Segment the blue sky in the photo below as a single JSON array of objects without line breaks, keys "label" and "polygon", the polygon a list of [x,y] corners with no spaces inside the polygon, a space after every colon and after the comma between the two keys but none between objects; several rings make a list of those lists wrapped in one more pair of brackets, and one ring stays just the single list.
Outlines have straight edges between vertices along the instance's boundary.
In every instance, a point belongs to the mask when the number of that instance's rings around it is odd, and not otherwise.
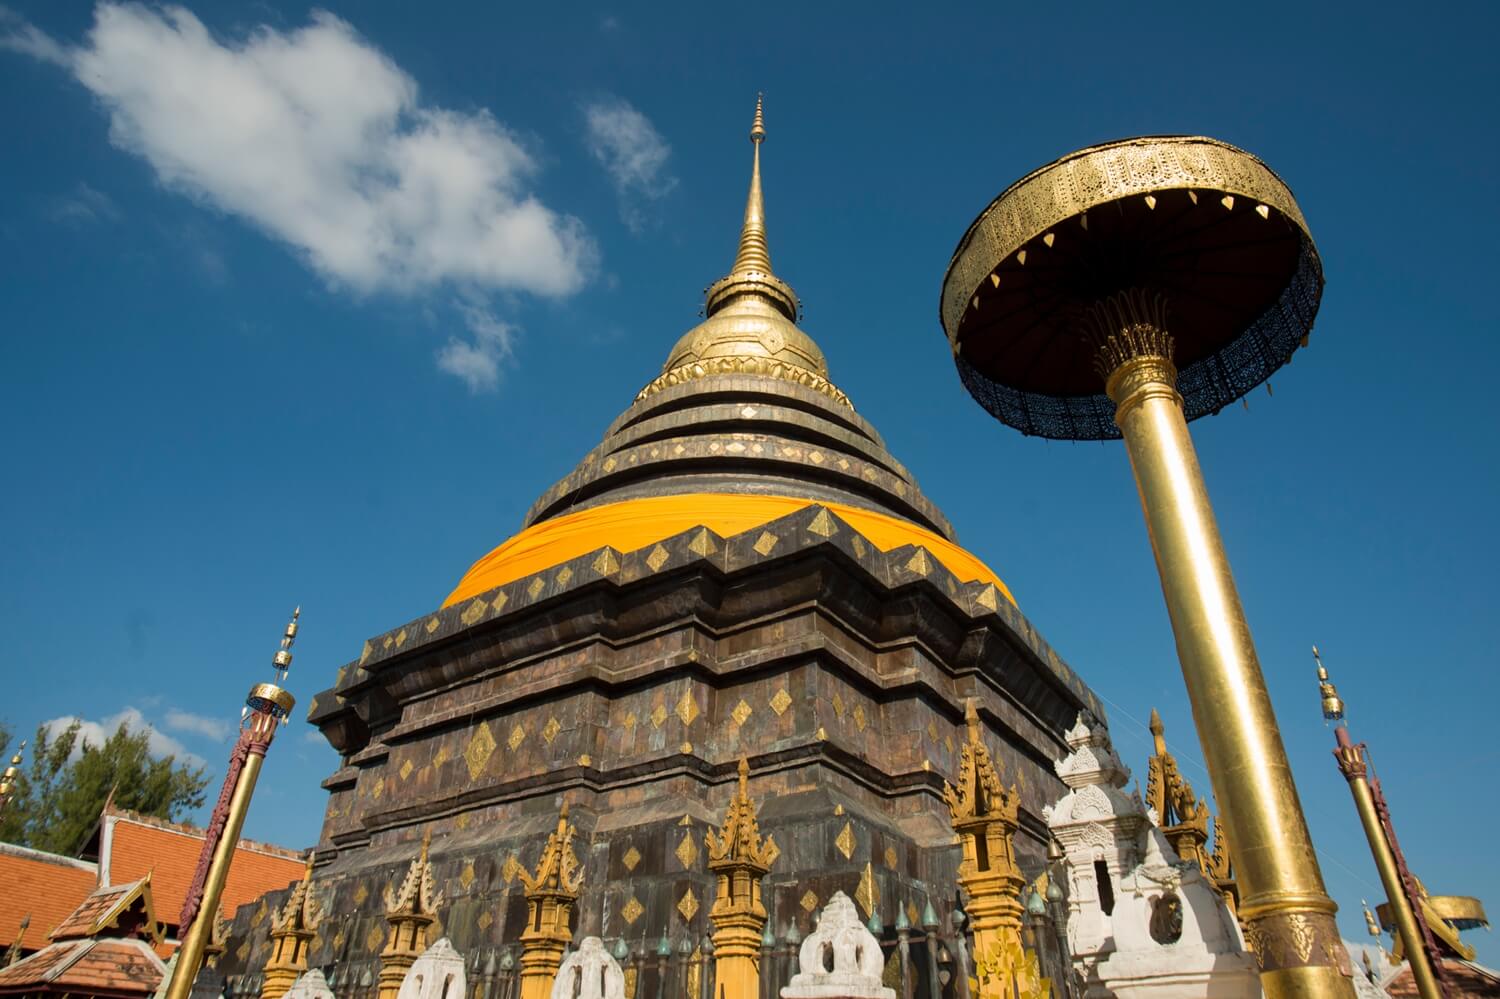
[{"label": "blue sky", "polygon": [[[292,684],[303,705],[372,634],[433,609],[471,562],[513,532],[533,498],[572,467],[694,322],[702,288],[728,269],[748,175],[748,118],[756,91],[767,94],[766,191],[773,262],[798,291],[836,381],[1016,595],[1023,610],[1108,702],[1117,748],[1143,777],[1152,705],[1199,790],[1208,791],[1130,472],[1120,445],[1043,443],[995,425],[960,389],[935,313],[944,264],[971,218],[1016,177],[1078,146],[1135,133],[1205,132],[1254,151],[1292,186],[1319,242],[1329,281],[1311,347],[1251,400],[1193,428],[1329,885],[1348,937],[1362,939],[1358,900],[1382,894],[1318,708],[1308,646],[1317,642],[1374,754],[1414,869],[1434,891],[1474,893],[1500,908],[1500,878],[1488,849],[1499,815],[1491,707],[1500,693],[1494,637],[1500,469],[1489,397],[1500,359],[1493,302],[1496,150],[1492,6],[1260,6],[1248,21],[1193,6],[988,5],[929,13],[910,5],[866,6],[854,18],[830,6],[642,7],[361,4],[122,7],[13,2],[0,17],[0,314],[5,328],[0,403],[7,476],[0,624],[8,635],[4,720],[20,730],[57,717],[136,718],[219,773],[245,688],[263,676],[288,611],[305,607]],[[300,719],[273,748],[246,832],[296,847],[314,841],[335,756]],[[1500,966],[1500,944],[1479,933],[1481,959]]]}]

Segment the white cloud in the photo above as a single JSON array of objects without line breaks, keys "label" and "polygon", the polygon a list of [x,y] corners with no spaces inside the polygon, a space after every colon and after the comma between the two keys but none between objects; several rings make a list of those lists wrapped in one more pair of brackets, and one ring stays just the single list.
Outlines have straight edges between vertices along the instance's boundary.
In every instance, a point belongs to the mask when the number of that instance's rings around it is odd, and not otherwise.
[{"label": "white cloud", "polygon": [[100,747],[123,723],[133,732],[146,731],[148,735],[148,751],[155,757],[174,756],[180,761],[196,767],[205,765],[206,760],[188,750],[181,742],[157,729],[137,708],[128,706],[120,712],[97,721],[92,721],[76,716],[64,716],[44,722],[50,740],[76,721],[80,724],[79,742],[75,745],[74,757],[81,755],[83,742]]},{"label": "white cloud", "polygon": [[646,222],[646,203],[659,199],[668,193],[678,181],[665,170],[672,150],[647,117],[623,99],[613,97],[584,106],[584,111],[589,149],[610,176],[619,197],[622,218],[633,231],[639,231]]},{"label": "white cloud", "polygon": [[97,97],[109,114],[111,141],[148,161],[163,184],[249,222],[295,248],[313,269],[331,281],[362,291],[414,291],[442,284],[560,296],[578,289],[592,269],[596,249],[579,221],[545,206],[526,186],[536,163],[515,137],[487,111],[462,112],[422,105],[413,79],[345,22],[327,12],[315,12],[307,26],[285,32],[262,26],[241,39],[221,41],[184,8],[102,3],[83,45],[66,47],[13,15],[0,22],[1,45],[64,66]]},{"label": "white cloud", "polygon": [[471,341],[453,337],[437,353],[438,368],[463,380],[471,392],[493,391],[499,384],[501,366],[513,357],[516,331],[513,326],[499,319],[481,305],[460,301],[458,308],[471,335]]},{"label": "white cloud", "polygon": [[227,741],[234,732],[234,726],[226,719],[204,716],[172,708],[166,712],[165,723],[166,727],[172,730],[197,734],[216,741]]},{"label": "white cloud", "polygon": [[86,183],[80,182],[72,193],[58,199],[54,206],[52,214],[56,221],[77,225],[109,221],[118,221],[121,217],[121,212],[110,197]]}]

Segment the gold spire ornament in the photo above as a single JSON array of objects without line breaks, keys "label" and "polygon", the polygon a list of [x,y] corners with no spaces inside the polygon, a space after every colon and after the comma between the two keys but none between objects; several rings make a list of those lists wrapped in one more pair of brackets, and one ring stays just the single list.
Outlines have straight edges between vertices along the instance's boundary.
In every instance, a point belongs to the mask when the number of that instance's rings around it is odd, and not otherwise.
[{"label": "gold spire ornament", "polygon": [[962,854],[958,880],[967,895],[966,911],[973,936],[974,964],[979,989],[974,999],[1045,999],[1051,984],[1040,973],[1035,953],[1025,949],[1022,940],[1022,893],[1026,882],[1015,861],[1013,839],[1019,825],[1019,790],[1015,784],[1005,789],[984,743],[975,702],[971,697],[966,703],[967,738],[961,746],[959,772],[955,784],[944,784],[944,798],[949,807],[952,825],[961,840]]},{"label": "gold spire ornament", "polygon": [[571,844],[577,828],[568,820],[569,807],[566,801],[561,808],[556,828],[548,837],[534,875],[521,868],[518,873],[524,887],[528,911],[526,926],[521,935],[520,980],[520,999],[548,999],[565,951],[572,939],[571,918],[582,884],[582,869]]},{"label": "gold spire ornament", "polygon": [[[1157,710],[1153,706],[1150,717],[1149,728],[1153,738],[1154,752],[1148,761],[1146,804],[1156,812],[1163,833],[1181,860],[1196,864],[1207,880],[1217,888],[1233,914],[1237,903],[1237,892],[1233,877],[1230,851],[1221,822],[1211,814],[1204,799],[1196,797],[1193,787],[1181,774],[1174,756],[1167,749],[1164,737],[1164,726]],[[1208,848],[1212,829],[1212,849]]]},{"label": "gold spire ornament", "polygon": [[19,776],[19,770],[23,757],[23,752],[27,744],[24,739],[19,745],[9,764],[0,776],[0,814],[3,814],[6,804],[11,796]]},{"label": "gold spire ornament", "polygon": [[271,953],[264,969],[260,999],[280,999],[308,967],[308,953],[321,920],[320,907],[312,892],[314,854],[310,850],[303,875],[284,902],[271,916],[272,929],[270,935]]},{"label": "gold spire ornament", "polygon": [[818,345],[797,326],[801,303],[790,285],[774,274],[769,253],[760,153],[766,134],[762,102],[759,97],[749,135],[753,150],[750,186],[735,256],[730,272],[705,290],[705,321],[684,335],[672,349],[660,375],[639,392],[637,400],[696,379],[727,374],[755,374],[792,381],[849,406],[848,397],[829,382],[827,363]]},{"label": "gold spire ornament", "polygon": [[715,928],[712,938],[719,999],[756,999],[760,994],[760,972],[758,961],[767,914],[762,901],[762,880],[780,852],[772,836],[760,838],[754,805],[748,793],[749,764],[743,755],[739,763],[737,790],[728,807],[722,829],[705,833],[709,870],[717,875],[717,894],[709,916]]},{"label": "gold spire ornament", "polygon": [[297,634],[301,608],[297,607],[287,625],[278,650],[273,657],[274,682],[253,684],[241,713],[240,735],[230,758],[221,792],[205,832],[204,846],[177,925],[184,928],[182,941],[164,999],[187,999],[212,941],[224,887],[263,762],[277,729],[285,723],[296,701],[283,687],[294,657],[291,650]]},{"label": "gold spire ornament", "polygon": [[386,887],[384,895],[385,917],[391,928],[390,936],[380,956],[377,999],[395,999],[409,970],[429,946],[428,933],[443,899],[441,891],[436,887],[430,857],[431,831],[429,826],[424,831],[419,853],[410,866],[405,877],[398,888]]}]

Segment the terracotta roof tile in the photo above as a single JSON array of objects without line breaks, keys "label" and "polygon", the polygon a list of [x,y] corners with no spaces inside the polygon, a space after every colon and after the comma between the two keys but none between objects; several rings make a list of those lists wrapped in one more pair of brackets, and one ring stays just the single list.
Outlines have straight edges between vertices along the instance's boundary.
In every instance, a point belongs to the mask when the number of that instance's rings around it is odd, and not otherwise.
[{"label": "terracotta roof tile", "polygon": [[143,941],[104,938],[96,940],[70,941],[54,944],[29,958],[0,972],[0,992],[45,991],[76,994],[122,996],[151,994],[159,986],[165,970],[162,962]]},{"label": "terracotta roof tile", "polygon": [[68,916],[96,887],[97,865],[1,843],[0,845],[0,920],[0,946],[9,946],[22,919],[29,915],[31,919],[22,941],[24,950],[35,951],[47,945],[50,932]]}]

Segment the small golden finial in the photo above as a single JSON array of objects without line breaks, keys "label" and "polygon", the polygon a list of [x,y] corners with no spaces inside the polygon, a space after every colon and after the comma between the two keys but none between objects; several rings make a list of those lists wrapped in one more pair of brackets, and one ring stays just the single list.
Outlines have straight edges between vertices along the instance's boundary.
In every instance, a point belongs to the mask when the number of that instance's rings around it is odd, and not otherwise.
[{"label": "small golden finial", "polygon": [[966,698],[965,707],[965,720],[968,733],[968,738],[971,743],[977,743],[981,742],[979,720],[975,698]]},{"label": "small golden finial", "polygon": [[12,790],[23,758],[22,755],[27,743],[23,740],[19,745],[9,764],[0,777],[0,808],[4,807],[5,802]]},{"label": "small golden finial", "polygon": [[763,111],[763,93],[758,93],[755,112],[750,133],[750,138],[753,143],[758,143],[764,140],[766,134],[764,126]]},{"label": "small golden finial", "polygon": [[1381,930],[1374,914],[1369,907],[1367,901],[1362,898],[1361,903],[1368,934],[1377,938],[1381,936]]},{"label": "small golden finial", "polygon": [[750,771],[747,756],[742,755],[739,762],[738,769],[738,773],[739,791],[742,796],[748,796],[748,779]]},{"label": "small golden finial", "polygon": [[1167,753],[1164,737],[1164,726],[1157,710],[1154,706],[1150,714],[1149,729],[1153,737],[1155,752],[1156,756],[1163,756]]},{"label": "small golden finial", "polygon": [[278,671],[283,682],[293,660],[292,648],[297,634],[300,615],[300,605],[295,608],[293,615],[287,625],[280,643],[280,647],[273,658],[273,668]]},{"label": "small golden finial", "polygon": [[1323,716],[1326,721],[1341,721],[1344,717],[1344,704],[1338,695],[1335,686],[1329,679],[1329,675],[1321,660],[1318,648],[1314,644],[1312,651],[1317,667],[1317,671]]}]

